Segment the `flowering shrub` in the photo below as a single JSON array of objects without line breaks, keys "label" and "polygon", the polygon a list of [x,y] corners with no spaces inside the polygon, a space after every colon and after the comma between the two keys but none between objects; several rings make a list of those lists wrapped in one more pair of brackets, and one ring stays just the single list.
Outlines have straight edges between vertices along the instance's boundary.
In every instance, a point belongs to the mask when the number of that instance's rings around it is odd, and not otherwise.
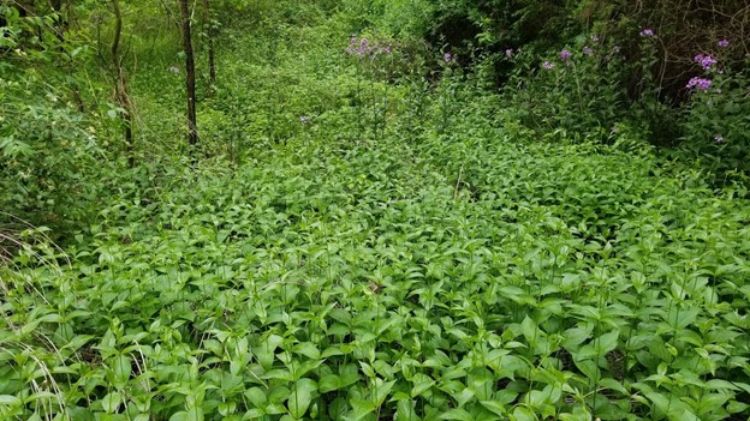
[{"label": "flowering shrub", "polygon": [[694,57],[694,62],[698,63],[704,70],[710,70],[713,66],[717,64],[717,60],[708,54],[699,54]]},{"label": "flowering shrub", "polygon": [[[355,64],[358,71],[378,79],[391,81],[397,75],[410,73],[421,66],[421,61],[424,53],[417,44],[393,39],[381,33],[365,33],[357,35],[352,35],[349,39],[347,46],[343,50],[344,54],[349,57],[350,61]],[[451,60],[455,60],[455,57],[451,56]]]},{"label": "flowering shrub", "polygon": [[590,138],[607,141],[612,137],[614,124],[621,118],[624,93],[618,84],[622,67],[621,58],[604,44],[590,46],[582,43],[574,47],[566,48],[559,51],[556,59],[549,58],[539,61],[539,55],[527,50],[515,54],[512,59],[516,65],[517,70],[505,90],[505,94],[510,97],[523,124],[546,134],[577,139]]},{"label": "flowering shrub", "polygon": [[390,43],[383,41],[371,41],[366,37],[362,37],[352,36],[350,39],[349,45],[346,50],[347,53],[351,55],[355,55],[362,58],[367,57],[373,59],[382,55],[388,55],[392,53],[393,49],[392,45]]},{"label": "flowering shrub", "polygon": [[748,93],[750,78],[747,72],[734,73],[716,70],[722,64],[715,60],[705,76],[692,76],[686,87],[692,91],[689,101],[684,105],[681,126],[683,146],[706,163],[717,179],[725,179],[729,173],[737,171],[747,173],[750,169],[750,97]]},{"label": "flowering shrub", "polygon": [[712,80],[706,78],[698,77],[692,77],[686,86],[689,89],[695,89],[701,91],[706,91],[711,88]]}]

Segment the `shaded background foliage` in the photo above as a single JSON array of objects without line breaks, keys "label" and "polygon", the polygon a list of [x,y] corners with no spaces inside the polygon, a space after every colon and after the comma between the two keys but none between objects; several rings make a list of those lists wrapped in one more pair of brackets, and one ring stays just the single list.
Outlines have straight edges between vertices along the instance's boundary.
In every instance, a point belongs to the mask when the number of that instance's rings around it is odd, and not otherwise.
[{"label": "shaded background foliage", "polygon": [[[697,51],[712,51],[718,39],[733,39],[726,58],[731,67],[737,68],[743,65],[743,59],[749,52],[750,5],[743,1],[723,0],[653,0],[649,1],[627,0],[540,1],[494,0],[466,1],[438,0],[433,7],[432,24],[425,34],[434,45],[446,44],[455,50],[471,54],[477,50],[498,53],[508,48],[533,47],[541,49],[560,48],[572,39],[583,34],[597,34],[603,38],[608,38],[621,47],[624,55],[631,61],[637,61],[642,52],[634,35],[644,27],[652,28],[659,37],[657,61],[651,70],[657,75],[666,96],[673,100],[684,96],[684,87],[689,77],[690,70],[696,70],[693,58]],[[635,99],[639,94],[635,86],[642,75],[632,74],[627,82]]]},{"label": "shaded background foliage", "polygon": [[[209,29],[221,35],[222,26],[260,29],[275,41],[268,44],[268,60],[285,40],[278,39],[279,26],[303,25],[324,15],[340,14],[352,34],[368,33],[397,42],[409,65],[388,73],[391,82],[422,74],[434,83],[443,71],[441,59],[446,51],[467,73],[476,72],[497,88],[518,114],[515,119],[542,136],[612,143],[618,130],[628,130],[651,142],[672,148],[682,157],[701,160],[718,184],[748,170],[748,94],[746,68],[750,4],[731,0],[661,0],[639,1],[613,0],[434,0],[307,1],[295,7],[280,7],[268,0],[213,0],[209,21],[197,12],[195,45],[203,61]],[[187,149],[175,140],[182,134],[180,110],[172,106],[181,100],[180,46],[177,13],[168,1],[135,1],[124,4],[124,35],[122,61],[133,96],[135,147],[124,156],[124,146],[116,140],[122,112],[111,93],[109,44],[112,38],[113,14],[108,1],[3,1],[0,49],[5,108],[2,138],[4,197],[4,209],[16,214],[23,213],[40,226],[84,222],[88,202],[102,184],[86,180],[109,179],[104,192],[122,182],[110,175],[128,173],[123,163],[134,158],[162,173],[160,162],[179,161]],[[717,81],[724,94],[694,95],[685,85],[702,70],[693,57],[699,53],[713,54],[719,59]],[[540,71],[542,61],[554,59],[562,48],[571,48],[576,68],[566,73],[559,66],[555,78]],[[207,86],[208,69],[200,64],[199,101],[210,103],[213,88]],[[93,158],[120,169],[99,172],[86,163]],[[210,109],[202,108],[209,127],[217,127]],[[637,34],[648,27],[656,36],[646,41]],[[587,62],[580,51],[593,46],[596,53]],[[728,46],[717,51],[716,43],[724,38],[730,41]],[[228,52],[232,47],[231,32],[224,35]],[[725,141],[711,143],[718,135]]]},{"label": "shaded background foliage", "polygon": [[[593,136],[606,142],[608,132],[622,122],[633,127],[652,143],[691,151],[688,156],[698,156],[707,163],[707,171],[718,170],[720,180],[725,178],[727,171],[747,171],[746,152],[750,144],[748,137],[748,119],[741,116],[750,110],[747,79],[743,72],[747,66],[750,19],[750,3],[739,1],[704,1],[670,0],[634,1],[593,0],[579,1],[488,1],[438,1],[433,4],[431,24],[423,34],[435,48],[446,48],[456,52],[462,64],[470,66],[492,57],[495,83],[528,108],[530,117],[519,116],[527,125],[548,130],[553,126],[587,137],[588,127],[593,128]],[[564,112],[573,108],[555,99],[570,95],[570,84],[563,82],[556,85],[534,75],[545,51],[548,57],[561,49],[572,46],[578,57],[583,48],[596,46],[598,62],[594,67],[589,62],[581,78],[567,78],[591,90],[584,95],[592,101],[585,107],[586,117]],[[712,95],[711,107],[705,106],[707,99],[686,88],[688,81],[703,71],[694,58],[701,53],[719,57],[720,74],[731,75],[733,82],[723,85],[723,94]],[[710,108],[722,110],[711,115],[711,132],[698,110],[706,111]],[[502,59],[503,51],[523,52],[513,61]],[[646,42],[638,33],[648,28],[656,35]],[[731,146],[710,142],[718,136],[725,140],[731,138]],[[618,51],[616,55],[600,53],[602,48]],[[717,47],[720,40],[727,40],[729,45]],[[603,131],[596,128],[604,124],[610,126]]]}]

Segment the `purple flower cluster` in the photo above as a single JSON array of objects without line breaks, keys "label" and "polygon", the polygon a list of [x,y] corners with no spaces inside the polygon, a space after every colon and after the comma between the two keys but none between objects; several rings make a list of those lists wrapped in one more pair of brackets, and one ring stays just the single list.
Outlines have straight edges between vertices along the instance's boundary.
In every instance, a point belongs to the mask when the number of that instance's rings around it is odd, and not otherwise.
[{"label": "purple flower cluster", "polygon": [[511,48],[509,48],[505,50],[505,55],[508,60],[512,59],[514,55],[514,50]]},{"label": "purple flower cluster", "polygon": [[351,55],[357,55],[362,56],[366,55],[369,51],[370,46],[369,45],[369,41],[365,38],[360,39],[354,36],[351,36],[349,46],[347,47],[346,52]]},{"label": "purple flower cluster", "polygon": [[704,70],[710,70],[713,66],[717,64],[717,60],[710,55],[699,54],[694,57],[694,62],[698,63]]},{"label": "purple flower cluster", "polygon": [[451,52],[445,52],[443,56],[443,59],[446,64],[450,64],[454,62],[455,59],[454,58]]},{"label": "purple flower cluster", "polygon": [[382,54],[392,54],[393,47],[389,44],[385,43],[370,42],[367,38],[363,37],[359,38],[353,35],[350,39],[349,45],[346,50],[347,54],[363,57],[371,56],[372,57]]},{"label": "purple flower cluster", "polygon": [[[571,60],[573,57],[573,52],[566,48],[565,48],[560,51],[559,56],[560,60],[565,64],[571,64]],[[546,70],[551,70],[555,68],[555,63],[547,60],[542,63],[542,68]],[[591,56],[594,54],[594,50],[591,47],[585,46],[582,49],[582,53],[587,56]],[[513,51],[511,50],[506,50],[506,56],[511,59]]]},{"label": "purple flower cluster", "polygon": [[653,30],[654,29],[649,28],[645,28],[641,30],[639,34],[641,37],[648,38],[656,36]]},{"label": "purple flower cluster", "polygon": [[572,54],[569,50],[565,49],[563,49],[560,53],[560,58],[563,62],[567,62],[572,56]]},{"label": "purple flower cluster", "polygon": [[[710,71],[716,67],[718,63],[718,60],[710,54],[705,54],[701,53],[694,56],[693,61],[699,65],[704,71]],[[689,80],[686,86],[687,89],[692,90],[705,91],[709,90],[712,84],[712,80],[708,78],[695,76]],[[723,39],[717,43],[720,48],[725,48],[729,46],[729,40]],[[717,72],[721,74],[721,71]]]},{"label": "purple flower cluster", "polygon": [[710,88],[712,84],[712,80],[710,79],[698,77],[694,77],[689,80],[687,86],[686,84],[687,89],[695,89],[701,91],[706,91]]}]

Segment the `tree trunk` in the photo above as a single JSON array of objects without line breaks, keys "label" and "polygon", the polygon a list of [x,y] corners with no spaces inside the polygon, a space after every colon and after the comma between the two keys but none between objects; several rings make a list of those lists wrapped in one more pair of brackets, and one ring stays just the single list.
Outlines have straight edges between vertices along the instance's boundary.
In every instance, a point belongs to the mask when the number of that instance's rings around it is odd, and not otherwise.
[{"label": "tree trunk", "polygon": [[132,121],[132,104],[128,92],[126,75],[123,69],[119,50],[122,30],[122,17],[119,0],[112,0],[115,17],[114,37],[111,49],[113,64],[113,69],[115,84],[115,93],[116,101],[123,111],[122,119],[123,118],[125,143],[128,156],[128,162],[130,167],[134,166],[133,144]]},{"label": "tree trunk", "polygon": [[214,27],[211,14],[209,0],[203,0],[204,9],[205,13],[206,31],[208,51],[209,73],[209,80],[212,87],[215,83],[216,77],[215,56],[214,49]]},{"label": "tree trunk", "polygon": [[188,0],[178,0],[181,14],[181,19],[183,46],[185,57],[186,81],[187,107],[188,133],[188,144],[191,146],[196,145],[198,141],[196,114],[195,70],[194,56],[192,44],[190,11],[189,9]]}]

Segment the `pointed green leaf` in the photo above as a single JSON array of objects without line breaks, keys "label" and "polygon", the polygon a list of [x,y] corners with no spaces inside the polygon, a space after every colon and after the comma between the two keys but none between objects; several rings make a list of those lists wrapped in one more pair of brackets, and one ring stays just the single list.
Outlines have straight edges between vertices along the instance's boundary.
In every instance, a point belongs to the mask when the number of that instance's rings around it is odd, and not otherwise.
[{"label": "pointed green leaf", "polygon": [[301,419],[307,411],[312,400],[313,394],[317,389],[317,383],[310,379],[304,378],[297,381],[288,400],[287,405],[292,416],[298,419]]}]

